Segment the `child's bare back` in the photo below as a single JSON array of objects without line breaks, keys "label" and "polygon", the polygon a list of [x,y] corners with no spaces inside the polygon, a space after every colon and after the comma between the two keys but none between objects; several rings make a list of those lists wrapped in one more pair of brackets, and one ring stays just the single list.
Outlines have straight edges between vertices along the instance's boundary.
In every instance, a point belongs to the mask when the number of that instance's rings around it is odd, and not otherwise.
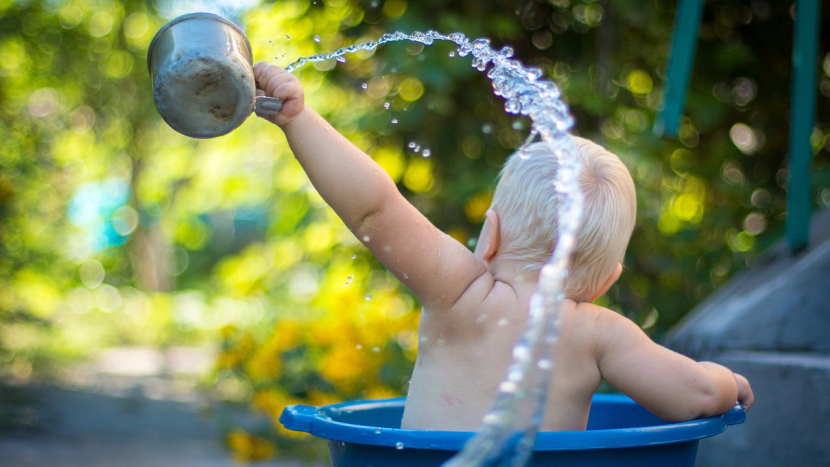
[{"label": "child's bare back", "polygon": [[[525,328],[530,298],[538,281],[538,271],[550,256],[556,242],[558,209],[550,187],[557,167],[550,160],[550,150],[543,142],[531,146],[535,154],[526,161],[512,156],[503,172],[474,253],[438,229],[401,195],[394,183],[372,159],[346,139],[304,103],[304,93],[298,79],[281,69],[261,62],[254,67],[258,93],[286,100],[279,115],[263,117],[283,128],[290,146],[315,188],[359,240],[419,299],[423,306],[419,332],[419,348],[402,422],[404,428],[447,430],[475,430],[492,403],[511,361],[513,346]],[[573,258],[561,314],[561,322],[543,430],[579,430],[586,426],[591,397],[603,378],[651,411],[668,420],[683,420],[726,412],[738,400],[748,408],[754,400],[746,379],[717,364],[696,362],[653,343],[633,322],[614,312],[588,303],[605,293],[620,276],[622,258],[633,228],[636,206],[630,174],[618,158],[592,143],[576,138],[577,156],[581,158],[580,184],[586,196],[586,210]]]}]

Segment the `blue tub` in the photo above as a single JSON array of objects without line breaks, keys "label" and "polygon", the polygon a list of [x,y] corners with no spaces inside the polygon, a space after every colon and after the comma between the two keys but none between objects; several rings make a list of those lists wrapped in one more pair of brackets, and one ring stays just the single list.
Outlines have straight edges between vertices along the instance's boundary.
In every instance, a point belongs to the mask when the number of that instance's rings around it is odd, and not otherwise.
[{"label": "blue tub", "polygon": [[[680,423],[666,423],[625,396],[599,394],[594,396],[586,431],[546,432],[538,434],[528,467],[555,466],[638,466],[694,466],[699,440],[719,434],[730,425],[739,424],[745,420],[744,410],[739,405],[723,415]],[[279,420],[287,428],[308,433],[327,440],[333,467],[437,467],[454,455],[475,433],[413,430],[399,429],[405,398],[347,402],[317,407],[298,405],[286,407]]]}]

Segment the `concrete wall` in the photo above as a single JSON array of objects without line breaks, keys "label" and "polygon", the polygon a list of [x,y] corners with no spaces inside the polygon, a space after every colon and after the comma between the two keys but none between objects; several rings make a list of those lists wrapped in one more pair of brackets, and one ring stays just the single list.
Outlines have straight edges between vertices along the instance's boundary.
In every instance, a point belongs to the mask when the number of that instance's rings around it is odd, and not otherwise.
[{"label": "concrete wall", "polygon": [[698,467],[737,466],[830,466],[830,209],[816,214],[811,225],[811,244],[807,250],[792,256],[783,242],[776,245],[758,262],[710,297],[688,315],[668,336],[664,344],[697,360],[710,360],[720,363],[745,376],[752,386],[757,399],[744,424],[730,427],[725,433],[701,442],[698,457]]},{"label": "concrete wall", "polygon": [[731,426],[723,433],[700,443],[697,461],[698,467],[733,466],[830,466],[830,356],[811,353],[735,352],[721,355],[716,361],[747,377],[751,382],[757,402],[748,413],[745,424]]}]

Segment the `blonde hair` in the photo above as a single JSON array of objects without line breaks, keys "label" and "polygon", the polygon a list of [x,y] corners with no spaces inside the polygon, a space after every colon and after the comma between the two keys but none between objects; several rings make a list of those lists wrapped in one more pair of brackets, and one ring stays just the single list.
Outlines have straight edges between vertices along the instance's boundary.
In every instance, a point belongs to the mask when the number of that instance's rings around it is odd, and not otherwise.
[{"label": "blonde hair", "polygon": [[[574,150],[580,167],[579,184],[584,196],[582,219],[573,253],[565,293],[568,298],[582,301],[597,293],[622,259],[634,227],[636,214],[636,197],[633,181],[627,169],[617,156],[591,141],[573,136]],[[557,160],[546,142],[537,142],[510,156],[501,171],[491,207],[498,215],[501,240],[500,255],[525,264],[525,270],[537,272],[549,260],[555,246],[559,230],[559,203],[553,184],[558,168]]]}]

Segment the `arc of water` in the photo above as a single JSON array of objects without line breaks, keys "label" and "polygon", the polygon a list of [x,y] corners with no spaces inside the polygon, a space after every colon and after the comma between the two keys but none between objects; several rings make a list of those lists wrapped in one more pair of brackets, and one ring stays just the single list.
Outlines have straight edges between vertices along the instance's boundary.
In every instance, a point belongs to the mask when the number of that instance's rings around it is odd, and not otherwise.
[{"label": "arc of water", "polygon": [[[553,361],[552,348],[558,333],[558,307],[563,295],[569,263],[581,217],[583,199],[578,182],[578,168],[569,132],[574,122],[567,105],[562,101],[560,89],[551,81],[541,79],[541,70],[524,67],[518,60],[512,59],[513,49],[505,47],[498,51],[491,49],[489,39],[470,40],[461,33],[444,34],[430,31],[408,34],[397,32],[382,35],[378,40],[344,47],[333,52],[299,59],[285,68],[291,72],[307,63],[340,58],[347,53],[374,49],[385,43],[407,40],[430,45],[436,40],[453,42],[458,45],[457,56],[472,55],[472,66],[483,72],[490,66],[487,76],[491,80],[495,94],[505,99],[505,109],[508,113],[525,115],[533,121],[531,131],[521,151],[538,136],[547,143],[557,160],[559,168],[553,182],[560,206],[559,231],[555,248],[550,259],[542,269],[537,287],[531,299],[528,323],[525,331],[513,349],[513,359],[491,409],[485,416],[478,434],[468,442],[463,451],[448,461],[443,467],[470,467],[493,464],[516,467],[525,465],[543,417],[548,378]],[[531,402],[533,410],[529,420],[520,419],[522,401]],[[538,377],[531,383],[528,377],[534,371]]]}]

